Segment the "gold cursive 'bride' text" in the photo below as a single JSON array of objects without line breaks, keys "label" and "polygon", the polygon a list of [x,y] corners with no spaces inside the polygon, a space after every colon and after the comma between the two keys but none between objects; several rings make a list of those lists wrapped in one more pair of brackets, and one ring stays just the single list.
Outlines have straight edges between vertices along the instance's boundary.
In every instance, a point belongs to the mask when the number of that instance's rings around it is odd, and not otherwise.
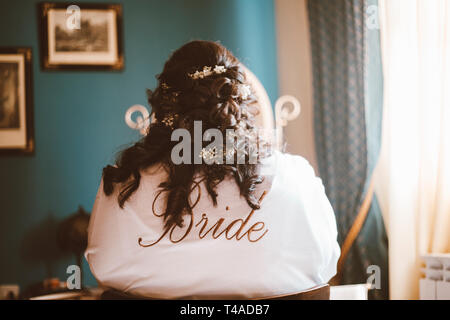
[{"label": "gold cursive 'bride' text", "polygon": [[[174,234],[176,230],[181,231],[182,228],[175,225],[165,231],[161,235],[156,241],[148,243],[141,238],[138,239],[138,244],[143,247],[150,247],[159,243],[167,234],[169,239],[173,243],[178,243],[184,240],[196,227],[199,239],[203,239],[209,235],[214,239],[217,239],[222,236],[228,240],[232,240],[234,238],[238,241],[246,237],[249,242],[256,242],[263,238],[268,232],[264,222],[260,221],[254,223],[250,225],[250,221],[256,210],[252,209],[245,219],[238,219],[232,220],[227,226],[225,222],[225,218],[220,218],[211,226],[208,225],[209,220],[206,214],[204,212],[201,218],[198,222],[194,224],[194,219],[193,215],[189,215],[189,222],[184,234],[183,234],[177,238]],[[259,204],[261,203],[266,194],[265,190],[259,199]],[[163,215],[157,214],[153,209],[153,214],[159,218]],[[229,209],[227,205],[227,210]]]}]

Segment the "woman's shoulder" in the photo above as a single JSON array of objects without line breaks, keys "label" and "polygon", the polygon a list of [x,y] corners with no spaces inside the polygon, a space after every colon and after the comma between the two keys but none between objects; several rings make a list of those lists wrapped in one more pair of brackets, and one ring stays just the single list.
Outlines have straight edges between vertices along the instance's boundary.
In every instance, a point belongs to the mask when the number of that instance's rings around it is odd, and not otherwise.
[{"label": "woman's shoulder", "polygon": [[294,178],[294,177],[298,178],[300,176],[303,178],[316,178],[315,170],[314,169],[307,159],[301,156],[283,152],[275,151],[273,155],[273,162],[275,165],[277,174],[283,176]]}]

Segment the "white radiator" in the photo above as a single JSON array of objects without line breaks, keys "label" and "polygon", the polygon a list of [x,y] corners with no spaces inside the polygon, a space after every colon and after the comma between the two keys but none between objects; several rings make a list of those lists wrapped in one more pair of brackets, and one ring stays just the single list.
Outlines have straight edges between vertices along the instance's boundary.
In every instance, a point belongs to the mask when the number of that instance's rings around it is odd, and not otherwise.
[{"label": "white radiator", "polygon": [[425,267],[421,269],[424,277],[419,280],[420,290],[420,300],[450,300],[450,253],[445,254],[431,254],[421,255],[425,263]]}]

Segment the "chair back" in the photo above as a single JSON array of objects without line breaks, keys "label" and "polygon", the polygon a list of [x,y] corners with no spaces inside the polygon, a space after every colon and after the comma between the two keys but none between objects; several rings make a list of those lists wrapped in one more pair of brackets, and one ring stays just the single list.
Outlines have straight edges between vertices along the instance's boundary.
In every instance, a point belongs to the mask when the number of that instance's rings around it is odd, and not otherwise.
[{"label": "chair back", "polygon": [[[250,299],[248,300],[329,300],[330,296],[330,288],[328,284],[314,287],[313,288],[296,293],[292,294],[280,295],[260,298]],[[148,297],[141,297],[122,292],[112,289],[107,289],[101,296],[101,300],[166,300],[164,299],[160,299]]]},{"label": "chair back", "polygon": [[253,300],[330,300],[330,287],[327,283],[323,285],[317,286],[297,293],[281,295],[264,298],[252,299]]}]

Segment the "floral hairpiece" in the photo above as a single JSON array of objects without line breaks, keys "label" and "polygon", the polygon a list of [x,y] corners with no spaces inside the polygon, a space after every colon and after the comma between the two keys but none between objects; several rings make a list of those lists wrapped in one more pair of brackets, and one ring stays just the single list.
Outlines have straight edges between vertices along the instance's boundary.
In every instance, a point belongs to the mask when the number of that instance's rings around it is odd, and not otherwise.
[{"label": "floral hairpiece", "polygon": [[263,154],[263,150],[258,147],[259,145],[263,146],[266,142],[264,137],[258,133],[258,131],[254,128],[247,128],[245,121],[239,121],[235,129],[226,132],[226,136],[227,142],[226,147],[226,151],[222,148],[217,148],[217,146],[201,149],[199,156],[206,161],[216,160],[225,158],[226,159],[232,158],[236,153],[238,157],[247,156],[251,156],[255,151]]},{"label": "floral hairpiece", "polygon": [[[217,149],[217,147],[213,147],[211,148],[203,148],[200,152],[200,157],[201,157],[206,161],[217,159],[221,156],[221,154]],[[229,158],[233,156],[235,152],[235,149],[233,148],[230,149],[222,152],[222,155],[227,158]]]},{"label": "floral hairpiece", "polygon": [[162,123],[167,126],[171,128],[172,130],[174,127],[175,117],[172,113],[168,114],[161,120],[161,124]]},{"label": "floral hairpiece", "polygon": [[218,154],[217,149],[218,148],[214,147],[212,148],[206,149],[208,148],[203,148],[200,152],[200,156],[205,160],[211,160],[217,157]]},{"label": "floral hairpiece", "polygon": [[250,96],[252,92],[251,91],[250,86],[246,84],[239,86],[239,93],[242,99],[245,100]]},{"label": "floral hairpiece", "polygon": [[198,79],[202,79],[211,75],[215,73],[216,74],[221,74],[226,72],[228,70],[223,66],[215,65],[214,70],[212,67],[208,66],[204,66],[202,71],[198,71],[198,70],[193,73],[188,74],[189,77],[195,80]]}]

